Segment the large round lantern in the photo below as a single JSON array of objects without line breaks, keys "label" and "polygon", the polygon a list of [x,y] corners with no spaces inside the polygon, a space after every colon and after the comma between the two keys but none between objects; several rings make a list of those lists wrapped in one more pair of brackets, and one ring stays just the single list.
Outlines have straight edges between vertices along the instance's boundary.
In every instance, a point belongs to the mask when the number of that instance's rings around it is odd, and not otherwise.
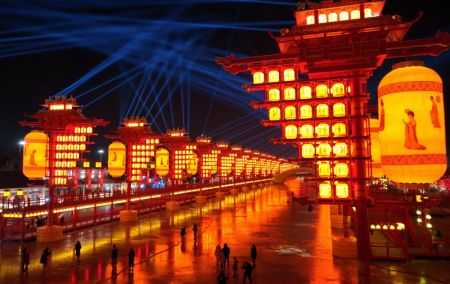
[{"label": "large round lantern", "polygon": [[381,147],[379,137],[379,120],[377,119],[372,119],[371,117],[370,122],[370,136],[371,146],[372,168],[372,177],[377,178],[381,177],[383,174],[383,172],[381,168]]},{"label": "large round lantern", "polygon": [[194,151],[193,153],[189,155],[187,160],[186,171],[188,175],[193,175],[197,174],[198,170],[198,156]]},{"label": "large round lantern", "polygon": [[126,168],[126,147],[123,143],[119,142],[115,142],[111,143],[108,148],[108,173],[114,178],[118,178],[124,175]]},{"label": "large round lantern", "polygon": [[409,61],[394,65],[393,70],[385,76],[379,84],[378,93],[378,103],[380,126],[381,160],[382,171],[393,181],[401,183],[432,183],[441,177],[446,170],[447,164],[446,151],[443,88],[442,81],[439,75],[431,69],[424,67],[423,62],[415,61]]},{"label": "large round lantern", "polygon": [[48,141],[48,137],[45,133],[38,131],[33,131],[29,133],[23,138],[25,143],[23,151],[23,162],[22,169],[23,173],[27,178],[32,179],[43,179],[46,175],[47,153]]},{"label": "large round lantern", "polygon": [[156,152],[156,174],[160,176],[165,176],[169,174],[169,150],[168,150],[165,148],[159,148]]}]

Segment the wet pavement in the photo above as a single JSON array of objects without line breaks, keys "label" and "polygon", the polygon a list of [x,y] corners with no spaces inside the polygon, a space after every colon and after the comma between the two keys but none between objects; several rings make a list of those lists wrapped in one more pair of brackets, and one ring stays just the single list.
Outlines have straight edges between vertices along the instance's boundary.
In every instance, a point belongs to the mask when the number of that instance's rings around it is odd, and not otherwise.
[{"label": "wet pavement", "polygon": [[[20,243],[2,242],[0,249],[0,283],[206,283],[216,283],[217,272],[214,251],[217,244],[227,243],[231,249],[231,260],[235,255],[240,262],[250,261],[250,247],[253,242],[257,246],[258,254],[253,275],[253,283],[358,283],[357,261],[332,258],[331,249],[329,206],[316,206],[311,213],[304,207],[290,200],[289,188],[298,188],[298,179],[287,182],[287,187],[273,186],[258,189],[219,201],[212,201],[201,207],[190,205],[171,215],[163,211],[139,217],[139,222],[132,224],[110,223],[66,234],[62,242],[47,244],[52,250],[51,260],[45,271],[39,261],[39,257],[46,244],[27,242],[22,245],[31,250],[31,262],[27,273],[20,273]],[[438,260],[413,260],[408,263],[395,261],[387,262],[374,262],[371,266],[371,283],[450,283],[450,262]],[[134,275],[127,272],[127,256],[130,246],[136,250],[136,265]],[[113,243],[119,247],[119,259],[117,269],[113,274],[110,256]],[[82,245],[80,262],[75,259],[73,247],[78,238]],[[182,243],[179,235],[181,227],[186,225],[187,239]],[[232,279],[231,267],[229,283],[242,283],[243,271],[239,269],[239,280]],[[198,240],[194,241],[192,228],[194,222],[198,224]]]}]

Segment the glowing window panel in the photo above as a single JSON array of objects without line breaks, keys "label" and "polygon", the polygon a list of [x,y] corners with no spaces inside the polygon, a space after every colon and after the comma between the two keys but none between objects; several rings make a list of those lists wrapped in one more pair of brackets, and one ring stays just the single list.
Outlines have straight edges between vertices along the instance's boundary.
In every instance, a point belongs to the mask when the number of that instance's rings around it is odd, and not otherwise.
[{"label": "glowing window panel", "polygon": [[300,107],[300,118],[303,119],[307,119],[312,118],[312,107],[309,105],[304,105]]},{"label": "glowing window panel", "polygon": [[309,138],[313,138],[314,130],[313,126],[309,124],[305,124],[300,127],[300,137],[305,139]]},{"label": "glowing window panel", "polygon": [[269,109],[269,120],[273,121],[278,120],[280,120],[281,116],[281,112],[279,108],[277,107],[273,107]]},{"label": "glowing window panel", "polygon": [[296,139],[297,137],[297,127],[294,125],[287,125],[285,128],[285,138],[288,139]]},{"label": "glowing window panel", "polygon": [[291,120],[296,119],[296,107],[294,106],[287,106],[285,109],[285,119],[287,120]]},{"label": "glowing window panel", "polygon": [[331,175],[331,170],[329,162],[318,162],[318,175],[321,177],[330,177]]},{"label": "glowing window panel", "polygon": [[329,125],[324,123],[321,123],[316,126],[316,131],[317,137],[329,137],[330,133],[329,132]]},{"label": "glowing window panel", "polygon": [[372,9],[370,8],[365,8],[364,11],[364,16],[365,18],[369,18],[374,16],[372,12]]},{"label": "glowing window panel", "polygon": [[268,79],[270,83],[275,82],[279,82],[279,72],[276,70],[272,70],[270,71],[269,71],[268,75]]},{"label": "glowing window panel", "polygon": [[320,158],[326,157],[330,157],[331,153],[331,146],[327,143],[321,143],[317,148],[317,153]]},{"label": "glowing window panel", "polygon": [[312,97],[312,88],[309,86],[302,86],[300,89],[300,99],[311,99]]},{"label": "glowing window panel", "polygon": [[316,87],[316,97],[319,98],[324,98],[328,97],[328,87],[326,85],[322,84],[321,84]]},{"label": "glowing window panel", "polygon": [[311,16],[307,16],[306,19],[306,24],[309,25],[315,24],[315,19],[314,15],[309,15]]},{"label": "glowing window panel", "polygon": [[329,115],[329,110],[328,105],[324,104],[320,104],[316,106],[316,113],[317,117],[328,117]]},{"label": "glowing window panel", "polygon": [[268,93],[268,100],[271,101],[279,101],[280,99],[280,90],[278,89],[270,89]]},{"label": "glowing window panel", "polygon": [[336,156],[337,157],[346,157],[348,154],[348,148],[346,143],[340,142],[338,143],[336,143],[333,147],[333,152]]},{"label": "glowing window panel", "polygon": [[295,73],[294,69],[290,68],[286,69],[285,69],[283,73],[284,81],[294,81],[295,79]]},{"label": "glowing window panel", "polygon": [[333,135],[336,137],[342,137],[346,136],[346,125],[343,123],[337,123],[332,126]]},{"label": "glowing window panel", "polygon": [[295,90],[294,88],[289,87],[284,89],[284,100],[294,100],[296,99]]},{"label": "glowing window panel", "polygon": [[303,144],[301,150],[302,151],[301,153],[303,158],[313,158],[315,153],[315,147],[311,144]]},{"label": "glowing window panel", "polygon": [[346,11],[342,11],[341,13],[340,11],[339,17],[340,21],[344,21],[349,20],[349,13]]},{"label": "glowing window panel", "polygon": [[331,92],[333,97],[340,97],[345,96],[345,88],[344,84],[340,83],[336,83],[332,85]]},{"label": "glowing window panel", "polygon": [[333,171],[335,176],[343,178],[348,177],[349,171],[348,165],[345,163],[337,163],[334,167]]},{"label": "glowing window panel", "polygon": [[333,105],[333,116],[338,117],[342,117],[346,115],[346,111],[345,104],[343,103],[337,103]]},{"label": "glowing window panel", "polygon": [[338,17],[337,13],[333,13],[335,12],[331,13],[328,15],[328,22],[334,22],[338,21]]},{"label": "glowing window panel", "polygon": [[351,11],[350,17],[352,20],[355,19],[360,19],[360,11],[358,10],[355,10]]},{"label": "glowing window panel", "polygon": [[327,18],[326,14],[320,14],[318,17],[318,23],[325,23],[327,22]]},{"label": "glowing window panel", "polygon": [[325,183],[320,183],[319,188],[319,197],[322,198],[331,198],[332,194],[332,190],[331,185],[329,182],[323,182]]},{"label": "glowing window panel", "polygon": [[336,197],[339,198],[348,198],[349,196],[349,191],[348,184],[339,182],[336,182],[335,185]]},{"label": "glowing window panel", "polygon": [[264,83],[264,73],[262,72],[255,72],[253,75],[253,83],[255,84],[259,84]]}]

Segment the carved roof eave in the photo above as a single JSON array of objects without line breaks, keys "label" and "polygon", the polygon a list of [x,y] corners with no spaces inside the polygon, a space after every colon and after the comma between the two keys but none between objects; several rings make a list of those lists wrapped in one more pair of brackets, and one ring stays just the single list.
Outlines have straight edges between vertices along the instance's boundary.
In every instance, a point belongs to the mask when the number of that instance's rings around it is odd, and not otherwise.
[{"label": "carved roof eave", "polygon": [[86,125],[99,126],[106,126],[110,122],[102,119],[94,118],[89,118],[85,117],[82,113],[75,110],[63,110],[57,111],[45,110],[41,110],[36,113],[32,115],[26,115],[26,117],[35,120],[33,121],[21,121],[18,123],[22,126],[41,127],[41,128],[50,125],[54,126],[59,125],[62,127],[64,127],[69,124],[77,123]]},{"label": "carved roof eave", "polygon": [[269,35],[272,37],[278,42],[288,41],[292,40],[292,37],[296,37],[300,39],[305,36],[316,34],[321,34],[334,33],[342,31],[347,31],[350,33],[358,32],[358,30],[364,31],[365,30],[372,31],[377,29],[382,30],[399,30],[399,29],[403,30],[403,37],[407,33],[411,26],[423,16],[421,12],[417,18],[409,22],[400,22],[389,16],[382,16],[357,20],[328,23],[304,26],[293,26],[286,35],[278,36],[271,34]]}]

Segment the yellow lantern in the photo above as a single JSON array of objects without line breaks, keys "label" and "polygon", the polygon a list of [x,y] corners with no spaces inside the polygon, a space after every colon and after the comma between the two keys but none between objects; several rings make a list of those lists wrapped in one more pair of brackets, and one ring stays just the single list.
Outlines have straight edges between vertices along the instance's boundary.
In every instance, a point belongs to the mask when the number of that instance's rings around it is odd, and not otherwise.
[{"label": "yellow lantern", "polygon": [[441,78],[435,71],[423,66],[423,62],[409,61],[394,65],[393,70],[384,77],[378,86],[378,96],[380,128],[379,134],[381,147],[381,163],[382,171],[393,181],[401,183],[432,183],[441,177],[445,172],[447,167],[444,108],[443,103],[443,87]]},{"label": "yellow lantern", "polygon": [[190,175],[194,175],[197,173],[198,169],[198,155],[195,153],[193,153],[189,155],[187,160],[186,161],[187,165],[187,169],[186,169],[188,174]]},{"label": "yellow lantern", "polygon": [[322,198],[331,198],[332,194],[331,184],[328,182],[323,182],[325,183],[320,183],[319,188],[319,197]]},{"label": "yellow lantern", "polygon": [[330,177],[331,173],[330,165],[329,162],[318,162],[318,175],[321,177]]},{"label": "yellow lantern", "polygon": [[294,106],[287,106],[284,111],[285,119],[288,120],[296,119],[296,107]]},{"label": "yellow lantern", "polygon": [[348,184],[339,182],[335,182],[336,197],[339,198],[347,198],[349,197],[349,193]]},{"label": "yellow lantern", "polygon": [[381,167],[381,147],[379,139],[379,120],[377,119],[372,119],[371,117],[370,122],[370,134],[371,148],[372,170],[372,177],[377,178],[381,177],[383,174]]},{"label": "yellow lantern", "polygon": [[108,172],[112,177],[116,178],[120,177],[125,174],[126,166],[126,147],[123,143],[116,141],[112,143],[111,143],[108,148]]},{"label": "yellow lantern", "polygon": [[288,139],[296,139],[297,137],[297,127],[294,125],[287,125],[285,128],[285,138]]},{"label": "yellow lantern", "polygon": [[23,150],[23,163],[22,170],[24,175],[30,179],[40,179],[44,178],[46,174],[47,154],[48,137],[45,133],[38,131],[32,131],[25,136],[24,139],[25,144]]},{"label": "yellow lantern", "polygon": [[279,108],[277,107],[273,107],[269,109],[269,120],[272,121],[276,120],[280,120],[281,116],[281,113]]},{"label": "yellow lantern", "polygon": [[303,158],[313,158],[315,153],[315,146],[314,148],[313,144],[303,144],[301,149],[301,153]]},{"label": "yellow lantern", "polygon": [[253,75],[253,83],[255,84],[259,84],[264,83],[264,73],[262,72],[255,72]]},{"label": "yellow lantern", "polygon": [[268,93],[268,100],[271,101],[279,101],[280,99],[280,90],[278,89],[270,89]]},{"label": "yellow lantern", "polygon": [[160,176],[166,176],[169,172],[169,151],[165,148],[158,148],[156,152],[156,174]]}]

